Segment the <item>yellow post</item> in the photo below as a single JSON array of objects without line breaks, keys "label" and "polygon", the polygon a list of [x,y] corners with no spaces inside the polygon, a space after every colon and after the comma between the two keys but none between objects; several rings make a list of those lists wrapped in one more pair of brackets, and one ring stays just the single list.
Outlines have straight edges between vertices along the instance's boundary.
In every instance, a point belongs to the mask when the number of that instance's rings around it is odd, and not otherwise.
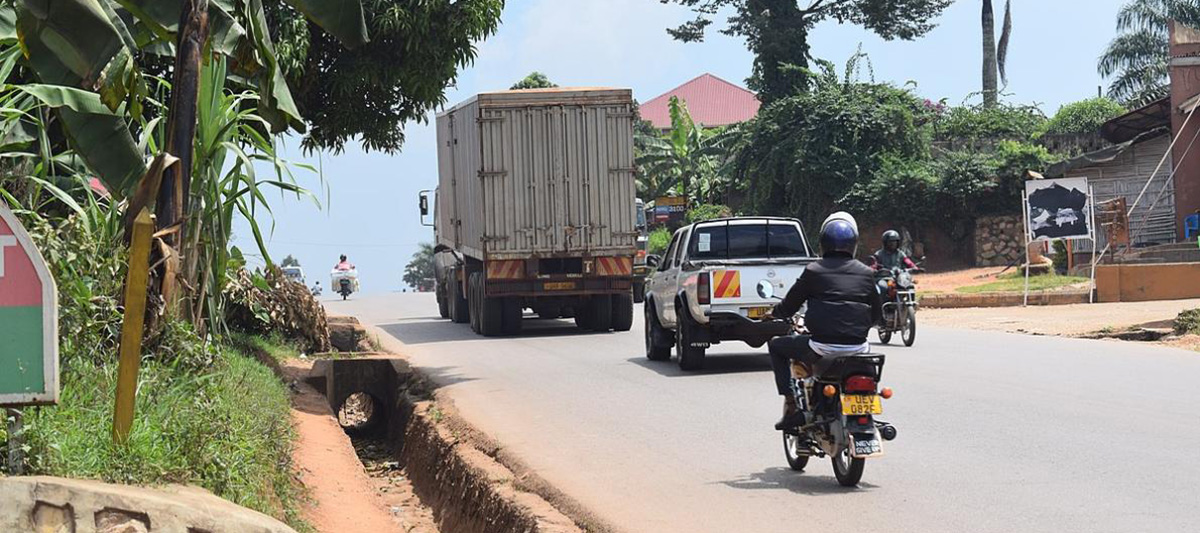
[{"label": "yellow post", "polygon": [[146,307],[150,248],[154,225],[153,218],[144,207],[137,216],[133,224],[128,271],[124,299],[125,308],[119,349],[120,354],[113,426],[112,430],[114,442],[118,444],[124,443],[128,436],[133,422]]}]

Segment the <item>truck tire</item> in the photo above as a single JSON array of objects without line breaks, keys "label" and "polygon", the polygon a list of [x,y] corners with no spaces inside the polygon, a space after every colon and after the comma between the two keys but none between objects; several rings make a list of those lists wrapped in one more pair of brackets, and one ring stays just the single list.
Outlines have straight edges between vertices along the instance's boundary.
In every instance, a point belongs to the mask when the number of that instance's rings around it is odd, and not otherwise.
[{"label": "truck tire", "polygon": [[453,323],[461,324],[469,322],[470,318],[468,299],[463,293],[461,283],[456,280],[456,275],[451,275],[452,280],[447,287],[447,294],[449,317]]},{"label": "truck tire", "polygon": [[435,292],[440,317],[445,319],[450,317],[449,301],[444,289]]},{"label": "truck tire", "polygon": [[677,302],[676,309],[678,314],[676,333],[676,348],[679,358],[678,364],[681,370],[688,371],[699,370],[703,368],[706,348],[690,346],[694,335],[695,326],[687,315],[688,311],[682,302]]},{"label": "truck tire", "polygon": [[592,330],[598,332],[609,332],[613,327],[613,298],[608,295],[599,295],[591,298],[589,305],[589,325]]},{"label": "truck tire", "polygon": [[671,356],[672,337],[670,332],[664,329],[659,322],[652,299],[648,299],[643,303],[645,318],[645,342],[647,358],[652,361],[668,361]]},{"label": "truck tire", "polygon": [[504,331],[503,317],[504,313],[504,298],[490,298],[485,296],[485,284],[482,272],[475,272],[471,276],[475,293],[474,301],[478,309],[477,326],[477,332],[484,336],[490,337],[502,335]]},{"label": "truck tire", "polygon": [[472,273],[468,275],[467,284],[467,294],[470,322],[470,326],[473,332],[480,333],[480,326],[481,304],[477,285],[479,273]]},{"label": "truck tire", "polygon": [[645,282],[634,282],[632,288],[632,299],[634,303],[643,303],[645,300]]},{"label": "truck tire", "polygon": [[503,298],[502,330],[504,335],[515,335],[520,333],[522,328],[523,312],[523,308],[521,299],[517,297]]},{"label": "truck tire", "polygon": [[590,302],[585,301],[573,309],[573,318],[576,326],[582,329],[591,329],[590,310]]},{"label": "truck tire", "polygon": [[612,327],[614,331],[623,332],[631,330],[633,325],[634,305],[633,296],[629,294],[612,295]]}]

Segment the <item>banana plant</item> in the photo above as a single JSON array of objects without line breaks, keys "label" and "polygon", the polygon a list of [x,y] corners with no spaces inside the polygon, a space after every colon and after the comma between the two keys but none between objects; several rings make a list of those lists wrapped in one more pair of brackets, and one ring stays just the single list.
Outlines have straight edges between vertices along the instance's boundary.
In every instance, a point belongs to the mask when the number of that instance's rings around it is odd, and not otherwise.
[{"label": "banana plant", "polygon": [[[136,60],[148,56],[174,56],[184,2],[177,0],[7,0],[0,3],[0,44],[19,43],[26,63],[42,85],[67,87],[94,94],[85,105],[64,105],[55,108],[74,151],[96,172],[107,188],[119,197],[128,196],[147,169],[145,156],[130,129],[131,117],[140,116],[148,85]],[[190,0],[200,5],[207,4],[208,30],[207,50],[229,58],[230,79],[261,94],[258,110],[275,134],[290,129],[303,130],[303,123],[277,61],[261,0]],[[361,0],[285,0],[349,48],[368,42]],[[106,111],[89,105],[98,101]]]}]

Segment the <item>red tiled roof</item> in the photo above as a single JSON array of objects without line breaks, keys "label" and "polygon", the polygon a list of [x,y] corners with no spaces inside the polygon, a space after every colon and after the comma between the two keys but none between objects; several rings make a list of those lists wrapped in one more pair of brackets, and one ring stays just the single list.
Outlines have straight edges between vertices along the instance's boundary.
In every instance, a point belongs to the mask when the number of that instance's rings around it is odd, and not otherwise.
[{"label": "red tiled roof", "polygon": [[688,109],[694,121],[706,127],[718,127],[746,121],[755,117],[761,104],[753,92],[710,74],[706,73],[676,88],[641,105],[640,112],[642,118],[649,121],[658,129],[670,129],[669,103],[672,96],[676,96],[682,101],[687,103]]}]

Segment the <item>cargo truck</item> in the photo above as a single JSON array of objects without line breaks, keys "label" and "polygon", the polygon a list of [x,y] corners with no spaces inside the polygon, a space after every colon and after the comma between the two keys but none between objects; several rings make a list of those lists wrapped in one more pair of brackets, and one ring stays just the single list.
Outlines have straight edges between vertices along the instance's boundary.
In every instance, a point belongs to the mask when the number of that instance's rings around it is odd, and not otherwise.
[{"label": "cargo truck", "polygon": [[560,88],[482,93],[436,116],[439,175],[437,191],[423,191],[420,202],[423,223],[429,214],[431,192],[436,245],[436,293],[440,314],[487,336],[518,334],[527,308],[543,319],[573,318],[580,328],[597,331],[629,331],[633,321],[633,267],[639,233],[636,222],[633,134],[633,98],[629,89]]}]

